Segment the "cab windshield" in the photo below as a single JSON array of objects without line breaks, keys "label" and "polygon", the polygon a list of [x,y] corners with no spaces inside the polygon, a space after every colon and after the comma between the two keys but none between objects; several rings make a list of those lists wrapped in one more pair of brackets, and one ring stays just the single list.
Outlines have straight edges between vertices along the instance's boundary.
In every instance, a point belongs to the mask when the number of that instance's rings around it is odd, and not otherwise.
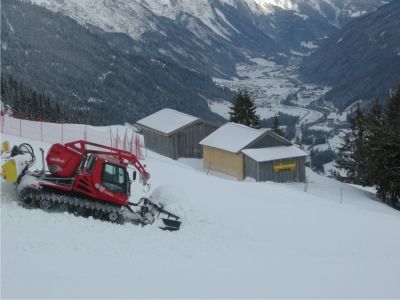
[{"label": "cab windshield", "polygon": [[114,193],[123,193],[127,194],[128,178],[128,176],[125,168],[115,165],[107,163],[105,163],[103,168],[102,177],[102,181],[104,186],[108,189]]}]

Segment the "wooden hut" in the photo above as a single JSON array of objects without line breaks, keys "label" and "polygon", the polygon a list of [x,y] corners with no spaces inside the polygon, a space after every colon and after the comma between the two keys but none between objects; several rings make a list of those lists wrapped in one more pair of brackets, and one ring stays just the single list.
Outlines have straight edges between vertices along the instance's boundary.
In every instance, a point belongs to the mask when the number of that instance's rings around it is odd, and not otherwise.
[{"label": "wooden hut", "polygon": [[249,177],[253,178],[257,181],[289,182],[303,182],[305,179],[305,164],[307,153],[294,145],[286,146],[270,147],[253,149],[243,149],[242,152],[245,156],[245,177]]},{"label": "wooden hut", "polygon": [[266,131],[253,129],[246,126],[234,123],[226,123],[200,142],[203,147],[203,167],[212,170],[235,177],[239,180],[244,180],[244,156],[241,150],[250,144],[256,142],[264,135]]},{"label": "wooden hut", "polygon": [[[227,123],[215,131],[200,142],[203,147],[203,167],[207,169],[215,171],[235,177],[239,180],[243,180],[246,177],[251,177],[259,181],[266,181],[268,180],[280,182],[297,181],[303,181],[305,174],[305,161],[306,153],[292,144],[287,140],[267,129],[254,129],[240,124],[232,123]],[[281,156],[276,155],[275,153],[281,153]]]},{"label": "wooden hut", "polygon": [[202,158],[202,148],[198,143],[219,127],[196,117],[171,109],[163,109],[137,121],[136,125],[140,130],[144,137],[145,144],[147,148],[162,155],[169,157],[173,159],[178,159],[179,157],[198,158]]}]

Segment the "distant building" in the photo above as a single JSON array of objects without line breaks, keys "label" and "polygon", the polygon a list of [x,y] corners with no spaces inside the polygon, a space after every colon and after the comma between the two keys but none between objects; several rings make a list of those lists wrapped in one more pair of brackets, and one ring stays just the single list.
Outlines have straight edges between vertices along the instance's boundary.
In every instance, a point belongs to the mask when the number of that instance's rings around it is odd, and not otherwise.
[{"label": "distant building", "polygon": [[327,126],[332,128],[335,127],[335,118],[332,118],[328,117],[327,120]]},{"label": "distant building", "polygon": [[203,147],[203,167],[212,170],[235,177],[239,180],[249,177],[253,178],[257,181],[291,182],[296,181],[301,182],[305,180],[305,162],[307,153],[283,138],[269,130],[263,129],[255,129],[242,125],[234,123],[227,123],[212,133],[200,142]]},{"label": "distant building", "polygon": [[177,159],[181,157],[198,158],[202,158],[202,148],[198,143],[203,139],[219,127],[196,117],[170,109],[163,109],[138,121],[136,125],[144,137],[145,144],[147,148],[155,152],[173,159]]}]

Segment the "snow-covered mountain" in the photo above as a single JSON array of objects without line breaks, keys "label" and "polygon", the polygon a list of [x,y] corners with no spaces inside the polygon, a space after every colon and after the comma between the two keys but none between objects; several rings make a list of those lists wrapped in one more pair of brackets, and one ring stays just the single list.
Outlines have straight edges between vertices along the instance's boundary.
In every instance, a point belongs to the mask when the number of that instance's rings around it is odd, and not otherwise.
[{"label": "snow-covered mountain", "polygon": [[300,73],[303,80],[322,85],[333,86],[332,90],[324,97],[341,109],[345,109],[349,105],[361,99],[367,102],[378,98],[384,102],[390,97],[392,91],[400,81],[400,37],[399,33],[400,23],[400,1],[394,1],[373,12],[346,25],[323,43],[320,48],[309,57],[305,58],[300,69]]},{"label": "snow-covered mountain", "polygon": [[230,99],[232,94],[215,86],[209,76],[189,70],[176,64],[151,57],[123,51],[120,46],[125,43],[129,47],[135,47],[135,41],[124,34],[106,33],[100,30],[89,30],[68,17],[28,3],[11,0],[1,0],[1,76],[6,78],[10,75],[25,86],[49,97],[53,101],[87,111],[104,111],[104,122],[133,122],[165,107],[178,108],[182,111],[204,118],[213,119],[206,100]]},{"label": "snow-covered mountain", "polygon": [[[179,0],[121,0],[117,1],[107,0],[29,0],[36,4],[42,5],[52,10],[61,12],[83,23],[89,23],[101,27],[102,29],[128,33],[132,37],[138,40],[145,32],[161,29],[152,17],[157,16],[177,21],[182,14],[185,14],[200,19],[202,23],[214,32],[224,38],[229,38],[230,30],[238,30],[228,21],[226,12],[219,9],[229,7],[238,10],[246,8],[255,16],[270,16],[281,10],[285,10],[298,14],[304,18],[311,18],[313,13],[320,15],[333,25],[341,26],[346,19],[360,16],[390,2],[389,0],[201,0],[197,1]],[[191,32],[196,33],[195,27],[191,27]]]},{"label": "snow-covered mountain", "polygon": [[[13,0],[2,3],[2,27],[3,73],[11,74],[26,85],[66,102],[85,105],[88,98],[104,99],[104,107],[112,103],[116,110],[124,110],[127,118],[136,118],[164,107],[178,107],[186,112],[208,118],[213,116],[210,112],[206,102],[230,99],[231,93],[214,88],[210,78],[234,79],[239,76],[237,65],[254,65],[254,58],[259,58],[276,63],[284,68],[293,57],[302,57],[318,49],[319,45],[351,19],[372,11],[387,2],[382,0],[195,0]],[[24,8],[31,3],[42,6],[41,10]],[[122,108],[127,102],[134,103],[128,112]],[[273,95],[279,102],[284,100],[283,94]],[[7,17],[7,7],[16,13]],[[264,102],[274,100],[267,97]]]},{"label": "snow-covered mountain", "polygon": [[235,72],[232,62],[245,61],[248,56],[257,57],[263,56],[278,60],[291,55],[300,55],[318,47],[319,41],[325,38],[352,18],[367,13],[388,2],[381,0],[228,0],[201,0],[197,1],[181,0],[31,0],[29,1],[68,16],[82,24],[96,26],[106,31],[126,33],[136,41],[140,41],[143,47],[135,48],[135,51],[150,52],[170,59],[192,69],[217,76],[231,75]]}]

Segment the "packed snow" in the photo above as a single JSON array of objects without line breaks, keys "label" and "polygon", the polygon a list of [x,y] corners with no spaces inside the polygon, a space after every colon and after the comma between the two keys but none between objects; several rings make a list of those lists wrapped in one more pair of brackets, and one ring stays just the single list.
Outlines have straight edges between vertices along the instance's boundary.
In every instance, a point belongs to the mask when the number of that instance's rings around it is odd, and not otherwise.
[{"label": "packed snow", "polygon": [[[279,184],[267,182],[239,181],[211,173],[201,168],[201,160],[194,159],[171,160],[147,150],[146,167],[151,174],[152,196],[168,204],[168,209],[181,215],[183,223],[179,232],[165,232],[150,226],[119,225],[60,213],[47,213],[38,209],[25,209],[18,204],[14,187],[1,180],[1,298],[273,298],[306,297],[353,298],[400,297],[400,233],[400,212],[392,209],[377,201],[373,193],[340,183],[307,170],[308,183]],[[47,150],[50,144],[3,134],[1,140],[9,140],[12,144],[31,143],[38,155],[40,146]],[[136,184],[132,189],[134,201],[146,192]],[[41,164],[39,158],[34,167],[40,168]]]}]

